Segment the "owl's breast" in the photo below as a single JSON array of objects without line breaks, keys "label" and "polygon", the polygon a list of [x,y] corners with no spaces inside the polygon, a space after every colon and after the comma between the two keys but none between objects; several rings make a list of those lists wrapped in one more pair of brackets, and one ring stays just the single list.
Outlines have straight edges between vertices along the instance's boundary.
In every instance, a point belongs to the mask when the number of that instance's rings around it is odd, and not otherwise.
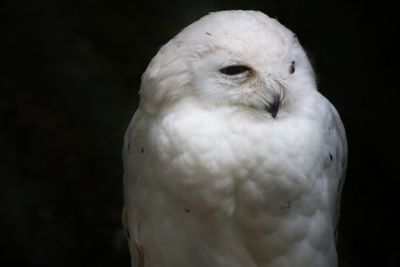
[{"label": "owl's breast", "polygon": [[316,180],[315,166],[319,161],[321,134],[313,121],[299,117],[287,117],[276,121],[267,116],[249,117],[248,114],[226,109],[212,111],[186,107],[184,110],[177,110],[164,117],[148,129],[148,139],[143,149],[148,157],[142,155],[150,181],[163,188],[180,201],[207,213],[214,211],[230,216],[242,207],[247,208],[269,209],[279,213],[283,207],[292,205],[293,201],[312,189]]},{"label": "owl's breast", "polygon": [[[262,262],[272,262],[282,255],[292,253],[293,264],[306,259],[302,256],[306,251],[329,253],[335,243],[322,241],[332,233],[329,217],[324,211],[329,206],[324,196],[326,184],[321,177],[323,161],[320,156],[323,142],[321,131],[317,120],[304,117],[287,117],[276,120],[261,116],[251,117],[247,114],[227,109],[209,111],[196,108],[185,107],[181,110],[175,110],[160,118],[152,119],[138,119],[132,138],[137,143],[132,143],[126,159],[132,161],[129,167],[136,177],[131,193],[132,198],[149,227],[149,240],[153,240],[156,228],[158,238],[169,238],[172,226],[185,234],[175,237],[185,244],[186,238],[197,236],[204,242],[226,248],[219,253],[227,253],[226,247],[229,243],[243,248],[231,248],[234,255],[236,249],[247,251],[252,255],[243,256]],[[164,226],[157,226],[161,217],[167,222]],[[129,181],[125,187],[130,188]]]}]

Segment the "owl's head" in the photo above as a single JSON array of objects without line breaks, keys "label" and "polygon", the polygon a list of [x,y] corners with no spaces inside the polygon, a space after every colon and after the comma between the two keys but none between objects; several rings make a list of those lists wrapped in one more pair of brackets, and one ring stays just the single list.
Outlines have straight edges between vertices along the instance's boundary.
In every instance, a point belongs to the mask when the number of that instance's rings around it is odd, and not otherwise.
[{"label": "owl's head", "polygon": [[164,46],[160,50],[152,60],[142,78],[141,94],[141,106],[148,112],[154,112],[177,101],[184,101],[188,99],[195,99],[206,105],[227,105],[259,111],[267,111],[274,119],[277,115],[278,111],[290,109],[291,102],[295,101],[298,96],[305,92],[316,89],[313,71],[305,53],[294,34],[276,20],[260,12],[252,11],[224,11],[209,14],[187,27]]}]

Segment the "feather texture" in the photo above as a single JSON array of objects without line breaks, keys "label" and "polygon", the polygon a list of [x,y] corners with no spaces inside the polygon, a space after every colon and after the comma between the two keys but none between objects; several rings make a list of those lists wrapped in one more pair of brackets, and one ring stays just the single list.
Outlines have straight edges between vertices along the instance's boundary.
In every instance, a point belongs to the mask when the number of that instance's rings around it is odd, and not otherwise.
[{"label": "feather texture", "polygon": [[[126,132],[124,147],[124,179],[125,217],[134,266],[159,267],[201,266],[260,267],[336,267],[337,263],[334,232],[337,224],[340,193],[346,167],[347,144],[343,126],[336,110],[316,89],[313,72],[306,56],[297,40],[290,31],[276,21],[259,12],[249,11],[225,11],[211,14],[189,26],[164,46],[152,61],[144,75],[141,90],[141,102]],[[218,71],[221,67],[239,63],[248,66],[251,73],[238,77],[230,77]],[[274,117],[266,111],[266,106],[278,93],[282,100]],[[295,58],[297,71],[291,72],[290,67]]]}]

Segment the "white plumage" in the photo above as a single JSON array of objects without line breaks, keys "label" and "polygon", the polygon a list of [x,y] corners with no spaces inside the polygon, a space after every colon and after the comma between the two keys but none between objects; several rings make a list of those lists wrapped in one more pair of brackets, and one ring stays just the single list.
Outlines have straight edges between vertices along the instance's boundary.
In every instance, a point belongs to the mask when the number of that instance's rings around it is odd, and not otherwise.
[{"label": "white plumage", "polygon": [[223,11],[210,14],[187,27],[160,49],[149,65],[142,79],[140,104],[127,130],[123,152],[124,162],[124,222],[127,229],[133,266],[163,267],[336,267],[335,230],[337,222],[341,188],[346,167],[347,147],[344,129],[336,109],[317,91],[312,68],[305,53],[294,34],[277,21],[260,12],[250,11]]}]

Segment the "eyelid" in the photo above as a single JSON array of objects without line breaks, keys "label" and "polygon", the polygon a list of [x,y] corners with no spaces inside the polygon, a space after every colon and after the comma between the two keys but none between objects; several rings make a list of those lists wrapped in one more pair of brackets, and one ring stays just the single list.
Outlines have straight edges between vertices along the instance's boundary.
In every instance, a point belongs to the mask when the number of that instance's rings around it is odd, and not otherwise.
[{"label": "eyelid", "polygon": [[224,67],[219,70],[220,72],[221,73],[227,75],[232,76],[240,74],[251,71],[251,68],[245,65],[242,65],[238,64],[236,65],[231,65]]}]

